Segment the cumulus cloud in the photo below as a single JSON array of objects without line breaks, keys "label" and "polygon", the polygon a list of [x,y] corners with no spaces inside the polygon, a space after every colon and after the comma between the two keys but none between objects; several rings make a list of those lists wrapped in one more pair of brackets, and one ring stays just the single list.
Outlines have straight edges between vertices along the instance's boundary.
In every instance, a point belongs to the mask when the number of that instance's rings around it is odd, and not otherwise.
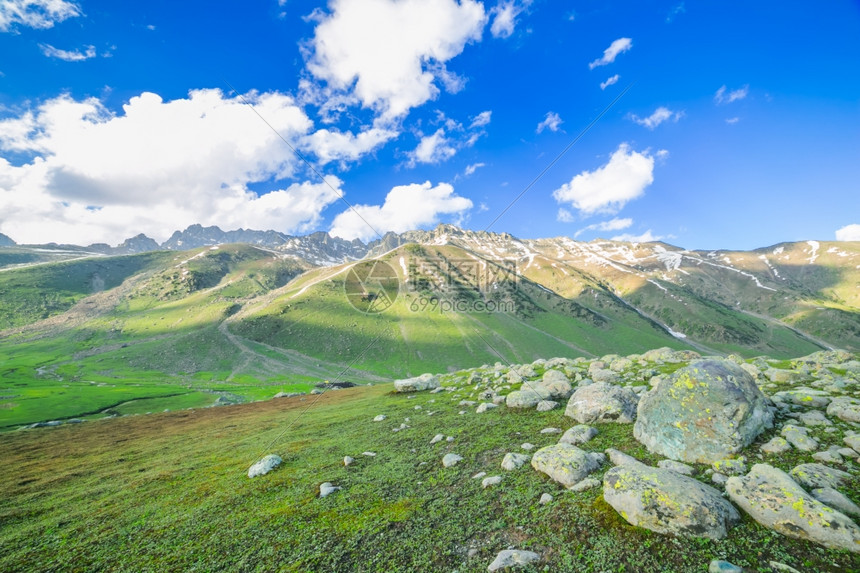
[{"label": "cumulus cloud", "polygon": [[75,50],[69,51],[56,48],[54,46],[47,44],[39,44],[43,54],[47,57],[59,59],[70,62],[82,61],[96,57],[96,50],[94,46],[90,45],[86,47],[85,51]]},{"label": "cumulus cloud", "polygon": [[586,215],[597,213],[616,213],[628,202],[639,197],[653,181],[654,158],[648,151],[638,152],[631,149],[628,144],[622,143],[606,164],[592,171],[583,171],[552,193],[558,203],[567,203]]},{"label": "cumulus cloud", "polygon": [[715,103],[720,104],[726,104],[745,99],[747,97],[749,90],[749,85],[746,85],[736,90],[728,91],[726,85],[722,85],[717,91],[714,96]]},{"label": "cumulus cloud", "polygon": [[538,124],[536,129],[536,133],[541,133],[545,129],[555,132],[559,130],[560,126],[563,122],[558,114],[554,112],[550,111],[546,115],[544,120]]},{"label": "cumulus cloud", "polygon": [[16,24],[37,29],[47,29],[53,27],[57,23],[70,18],[79,16],[83,13],[77,3],[64,0],[0,0],[0,32],[7,32],[14,29]]},{"label": "cumulus cloud", "polygon": [[387,195],[383,205],[358,205],[337,215],[332,224],[330,234],[350,240],[357,238],[364,240],[377,238],[377,233],[383,234],[390,231],[398,233],[439,223],[439,215],[461,215],[473,206],[472,200],[456,195],[451,184],[441,183],[435,186],[428,181],[422,184],[413,184],[393,187]]},{"label": "cumulus cloud", "polygon": [[437,79],[449,87],[457,83],[445,67],[446,62],[460,54],[468,42],[480,40],[487,17],[482,4],[472,0],[332,0],[329,14],[317,14],[315,34],[308,46],[307,68],[314,78],[328,84],[324,97],[347,94],[363,106],[373,109],[386,119],[395,119],[438,95]]},{"label": "cumulus cloud", "polygon": [[520,13],[531,4],[531,0],[520,3],[512,0],[511,1],[501,2],[490,11],[493,16],[493,21],[491,25],[490,31],[494,38],[508,38],[513,34],[516,24],[516,20]]},{"label": "cumulus cloud", "polygon": [[632,225],[633,221],[631,218],[614,218],[608,221],[605,221],[590,225],[584,228],[579,230],[574,234],[574,238],[579,237],[582,233],[590,231],[616,231],[628,228]]},{"label": "cumulus cloud", "polygon": [[624,37],[614,40],[606,50],[604,50],[603,56],[589,63],[589,69],[593,69],[600,66],[604,66],[614,62],[618,55],[631,49],[633,44],[631,38]]},{"label": "cumulus cloud", "polygon": [[492,111],[487,110],[482,112],[473,118],[469,128],[483,127],[489,124],[491,120]]},{"label": "cumulus cloud", "polygon": [[850,224],[838,229],[835,233],[836,241],[860,241],[860,224]]},{"label": "cumulus cloud", "polygon": [[648,230],[640,235],[634,235],[627,233],[612,237],[611,240],[635,243],[655,242],[663,239],[663,236],[653,234],[652,230]]},{"label": "cumulus cloud", "polygon": [[601,82],[600,86],[601,90],[605,90],[608,87],[617,83],[620,78],[620,74],[615,74],[603,82]]},{"label": "cumulus cloud", "polygon": [[[340,197],[341,180],[331,176],[324,182],[296,183],[300,161],[280,136],[298,148],[309,149],[322,160],[356,156],[387,136],[372,132],[366,136],[312,132],[313,124],[291,97],[275,92],[245,94],[244,99],[226,96],[219,90],[194,90],[187,98],[165,101],[155,93],[144,93],[125,104],[120,114],[110,111],[95,97],[79,101],[65,95],[44,102],[36,108],[0,122],[0,149],[24,158],[16,165],[0,160],[0,224],[22,242],[118,242],[141,231],[161,241],[174,230],[195,223],[274,229],[285,232],[305,231],[319,224],[322,211]],[[243,101],[250,102],[279,134],[275,134]],[[255,193],[252,188],[271,187],[272,192]]]},{"label": "cumulus cloud", "polygon": [[353,161],[364,155],[377,149],[390,140],[398,137],[398,132],[388,129],[374,127],[358,133],[333,131],[328,129],[321,129],[311,134],[304,140],[303,149],[313,152],[322,165],[332,161]]},{"label": "cumulus cloud", "polygon": [[647,128],[653,130],[662,123],[669,120],[676,122],[683,116],[683,112],[678,112],[674,111],[662,106],[656,109],[650,116],[641,119],[638,115],[632,114],[630,117],[634,122]]},{"label": "cumulus cloud", "polygon": [[412,167],[419,163],[432,164],[439,163],[448,159],[454,155],[457,151],[445,134],[445,130],[440,128],[434,134],[422,137],[416,149],[409,153],[409,166]]}]

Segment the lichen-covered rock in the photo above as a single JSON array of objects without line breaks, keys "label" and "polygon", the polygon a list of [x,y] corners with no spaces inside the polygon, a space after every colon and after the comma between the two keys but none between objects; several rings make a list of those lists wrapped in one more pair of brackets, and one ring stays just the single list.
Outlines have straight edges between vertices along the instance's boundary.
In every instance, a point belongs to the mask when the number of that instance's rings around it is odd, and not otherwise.
[{"label": "lichen-covered rock", "polygon": [[736,475],[742,475],[747,473],[747,467],[745,463],[745,458],[737,459],[726,459],[713,462],[711,466],[714,470],[727,476]]},{"label": "lichen-covered rock", "polygon": [[809,489],[826,487],[837,488],[843,485],[851,477],[849,473],[818,463],[805,463],[795,467],[789,472],[791,477],[802,486]]},{"label": "lichen-covered rock", "polygon": [[776,436],[760,447],[761,451],[767,454],[776,454],[783,453],[791,449],[791,446],[785,438]]},{"label": "lichen-covered rock", "polygon": [[538,403],[536,407],[536,411],[543,412],[550,411],[559,406],[558,402],[551,400],[543,400]]},{"label": "lichen-covered rock", "polygon": [[860,553],[860,528],[847,516],[823,504],[811,496],[786,473],[767,464],[756,464],[745,477],[730,477],[725,487],[729,497],[760,524],[789,537],[812,541],[833,549],[842,549]]},{"label": "lichen-covered rock", "polygon": [[793,390],[777,392],[772,396],[775,400],[787,402],[810,408],[820,408],[827,407],[831,400],[829,393],[819,390],[812,389],[804,387],[800,387]]},{"label": "lichen-covered rock", "polygon": [[814,489],[810,492],[817,500],[849,516],[856,517],[860,517],[860,507],[843,494],[835,489],[827,487]]},{"label": "lichen-covered rock", "polygon": [[504,550],[499,552],[493,562],[489,565],[487,570],[490,572],[516,567],[521,567],[532,563],[540,559],[540,555],[534,552],[522,550]]},{"label": "lichen-covered rock", "polygon": [[639,402],[633,436],[652,452],[679,461],[707,463],[728,457],[748,445],[765,429],[772,425],[773,414],[768,407],[768,401],[748,373],[732,362],[720,358],[697,361],[675,372],[672,377],[646,393]]},{"label": "lichen-covered rock", "polygon": [[857,452],[860,453],[860,434],[851,434],[843,438],[843,442]]},{"label": "lichen-covered rock", "polygon": [[460,455],[453,453],[448,453],[443,457],[442,462],[443,467],[447,468],[455,466],[458,463],[464,459]]},{"label": "lichen-covered rock", "polygon": [[282,458],[276,454],[269,454],[251,466],[248,471],[248,477],[252,478],[266,474],[277,467],[282,463]]},{"label": "lichen-covered rock", "polygon": [[565,443],[573,445],[577,445],[585,443],[594,438],[599,433],[596,429],[587,425],[582,424],[571,427],[566,431],[559,440],[559,443]]},{"label": "lichen-covered rock", "polygon": [[525,454],[515,453],[506,453],[501,464],[502,469],[509,471],[517,469],[529,461],[529,456]]},{"label": "lichen-covered rock", "polygon": [[565,399],[569,397],[573,391],[568,377],[562,372],[555,370],[547,370],[544,374],[541,381],[537,383],[535,389],[542,393],[546,392],[547,399]]},{"label": "lichen-covered rock", "polygon": [[396,380],[394,383],[395,392],[403,393],[430,390],[440,387],[440,385],[438,377],[428,372],[417,377],[406,379]]},{"label": "lichen-covered rock", "polygon": [[698,481],[669,470],[648,466],[630,457],[624,460],[624,464],[612,468],[604,474],[603,485],[604,499],[630,524],[657,532],[681,536],[707,537],[713,539],[723,539],[728,531],[740,518],[739,513],[717,490]]},{"label": "lichen-covered rock", "polygon": [[694,473],[694,467],[672,460],[662,460],[657,463],[659,468],[675,472],[683,475],[690,476]]},{"label": "lichen-covered rock", "polygon": [[781,431],[781,435],[793,446],[799,450],[808,452],[817,450],[819,447],[818,441],[814,438],[808,435],[809,429],[803,426],[799,426],[792,424],[786,424]]},{"label": "lichen-covered rock", "polygon": [[807,377],[802,374],[802,373],[790,370],[778,369],[774,368],[770,368],[763,373],[768,379],[775,383],[796,383],[805,380]]},{"label": "lichen-covered rock", "polygon": [[552,479],[565,487],[570,488],[587,477],[591,473],[599,468],[600,464],[596,457],[587,453],[579,448],[569,444],[560,443],[542,448],[535,453],[531,460],[531,464],[534,469],[547,475]]},{"label": "lichen-covered rock", "polygon": [[632,423],[635,419],[638,396],[628,388],[618,386],[604,382],[597,382],[590,385],[578,388],[571,397],[566,408],[565,415],[573,418],[583,424],[612,422],[625,423]]},{"label": "lichen-covered rock", "polygon": [[831,416],[835,416],[846,422],[860,423],[860,399],[845,396],[841,396],[833,399],[827,409],[827,414]]}]

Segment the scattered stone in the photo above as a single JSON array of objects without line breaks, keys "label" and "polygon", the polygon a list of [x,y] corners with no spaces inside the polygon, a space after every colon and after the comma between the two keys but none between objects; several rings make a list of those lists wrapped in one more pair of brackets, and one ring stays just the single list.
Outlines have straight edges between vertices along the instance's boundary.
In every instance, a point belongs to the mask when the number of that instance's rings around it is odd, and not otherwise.
[{"label": "scattered stone", "polygon": [[854,459],[860,458],[860,453],[851,448],[843,447],[836,450],[841,456],[849,458],[856,458]]},{"label": "scattered stone", "polygon": [[496,404],[489,402],[484,402],[479,405],[476,410],[476,414],[481,414],[491,409],[494,409],[498,407]]},{"label": "scattered stone", "polygon": [[775,561],[769,561],[769,565],[775,572],[782,573],[802,573],[794,568],[785,564]]},{"label": "scattered stone", "polygon": [[541,412],[550,411],[558,407],[559,403],[555,401],[551,400],[541,400],[536,407],[536,411]]},{"label": "scattered stone", "polygon": [[547,398],[558,399],[565,399],[569,397],[573,391],[568,377],[562,372],[555,370],[547,370],[544,374],[541,381],[535,385],[535,389],[539,392],[546,395]]},{"label": "scattered stone", "polygon": [[629,463],[640,463],[635,458],[624,453],[618,450],[611,448],[607,448],[605,451],[609,458],[611,463],[617,466],[623,466]]},{"label": "scattered stone", "polygon": [[530,457],[529,455],[517,453],[507,453],[504,458],[501,464],[502,469],[509,471],[517,469],[529,461]]},{"label": "scattered stone", "polygon": [[728,476],[724,474],[717,472],[711,473],[711,481],[715,484],[720,486],[724,486],[728,480]]},{"label": "scattered stone", "polygon": [[794,371],[774,368],[770,368],[763,373],[769,380],[775,383],[792,383],[792,384],[800,382],[808,378],[801,373]]},{"label": "scattered stone", "polygon": [[373,452],[367,451],[366,451],[362,453],[362,455],[370,457],[375,457],[377,454]]},{"label": "scattered stone", "polygon": [[603,477],[603,497],[628,523],[660,533],[720,539],[726,536],[729,528],[741,519],[736,509],[722,497],[719,491],[696,480],[669,470],[648,466],[626,455],[625,463],[610,469]]},{"label": "scattered stone", "polygon": [[608,369],[596,369],[588,371],[592,381],[596,383],[605,383],[614,385],[619,383],[621,379],[617,373]]},{"label": "scattered stone", "polygon": [[258,476],[265,475],[277,467],[282,463],[282,458],[276,454],[268,454],[250,467],[247,474],[250,479]]},{"label": "scattered stone", "polygon": [[810,493],[819,501],[849,516],[860,517],[860,507],[843,494],[835,489],[827,487],[813,489]]},{"label": "scattered stone", "polygon": [[520,445],[521,449],[525,449],[525,450],[529,451],[535,448],[536,446],[533,444],[527,442]]},{"label": "scattered stone", "polygon": [[458,406],[464,406],[469,407],[473,406],[477,403],[476,402],[471,400],[461,400],[458,404]]},{"label": "scattered stone", "polygon": [[799,421],[806,426],[831,426],[832,423],[821,410],[812,410],[799,414]]},{"label": "scattered stone", "polygon": [[[317,388],[313,388],[310,392],[311,395],[319,395],[324,393],[324,390]],[[225,398],[223,397],[222,397],[218,399],[221,400],[221,398]]]},{"label": "scattered stone", "polygon": [[797,466],[789,472],[790,476],[800,485],[809,489],[830,487],[828,488],[837,488],[844,485],[847,480],[851,477],[849,473],[817,463],[805,463]]},{"label": "scattered stone", "polygon": [[743,568],[726,561],[714,559],[709,563],[708,573],[743,573]]},{"label": "scattered stone", "polygon": [[633,434],[650,452],[680,461],[706,463],[732,455],[751,443],[764,429],[772,425],[773,414],[768,407],[768,401],[749,374],[734,363],[723,359],[710,359],[697,361],[675,372],[671,378],[645,394],[639,402]]},{"label": "scattered stone", "polygon": [[712,467],[715,471],[723,474],[727,476],[742,475],[747,474],[747,467],[745,463],[745,458],[737,459],[729,459],[719,460],[712,463]]},{"label": "scattered stone", "polygon": [[538,503],[542,505],[545,505],[553,501],[553,499],[554,499],[552,495],[547,493],[543,493],[540,498]]},{"label": "scattered stone", "polygon": [[853,435],[848,435],[843,438],[843,442],[857,452],[860,453],[860,434],[851,434]]},{"label": "scattered stone", "polygon": [[860,399],[845,396],[841,396],[833,399],[827,409],[827,414],[831,416],[835,416],[846,422],[856,423],[860,423]]},{"label": "scattered stone", "polygon": [[568,488],[583,480],[592,472],[599,468],[599,461],[579,448],[569,444],[560,443],[542,448],[535,453],[531,460],[531,464],[535,470],[547,474],[550,478]]},{"label": "scattered stone", "polygon": [[486,477],[486,472],[482,471],[481,471],[472,476],[472,479],[479,479],[484,477],[485,475]]},{"label": "scattered stone", "polygon": [[541,556],[537,553],[523,550],[504,550],[499,552],[494,560],[488,567],[488,572],[493,572],[504,569],[524,566],[539,560]]},{"label": "scattered stone", "polygon": [[793,446],[799,450],[808,452],[817,450],[819,446],[818,440],[808,435],[808,428],[791,424],[786,424],[781,431],[782,436]]},{"label": "scattered stone", "polygon": [[541,434],[553,434],[560,433],[563,431],[559,428],[550,427],[546,428],[545,428],[540,431]]},{"label": "scattered stone", "polygon": [[347,467],[354,463],[355,459],[350,456],[345,456],[343,459],[343,465]]},{"label": "scattered stone", "polygon": [[319,497],[322,498],[326,497],[332,493],[336,491],[343,489],[339,486],[335,486],[329,482],[325,482],[320,485],[319,490]]},{"label": "scattered stone", "polygon": [[446,442],[450,443],[451,442],[455,441],[455,438],[453,436],[449,436],[446,438]]},{"label": "scattered stone", "polygon": [[773,395],[774,400],[789,402],[793,404],[810,408],[822,408],[827,407],[831,400],[830,395],[826,392],[804,387],[800,387],[792,390],[778,392]]},{"label": "scattered stone", "polygon": [[373,421],[375,422],[379,422],[383,421],[387,419],[387,416],[381,414],[374,417]]},{"label": "scattered stone", "polygon": [[496,485],[502,481],[502,476],[498,475],[496,476],[487,477],[482,480],[482,488],[486,488],[493,485]]},{"label": "scattered stone", "polygon": [[576,493],[584,491],[598,487],[602,484],[600,481],[594,478],[589,477],[582,480],[570,487],[569,491]]},{"label": "scattered stone", "polygon": [[577,445],[585,443],[594,438],[598,433],[597,429],[587,425],[582,424],[571,427],[567,430],[559,440],[560,443],[567,443],[573,445]]},{"label": "scattered stone", "polygon": [[860,553],[860,529],[845,515],[821,503],[806,492],[785,472],[765,464],[756,464],[745,477],[730,477],[725,488],[729,497],[760,524],[789,537],[812,541],[833,549],[843,549]]},{"label": "scattered stone", "polygon": [[444,434],[437,434],[431,439],[430,443],[431,445],[439,442],[446,438]]},{"label": "scattered stone", "polygon": [[686,464],[672,460],[660,460],[657,465],[659,468],[675,472],[681,474],[681,475],[692,476],[694,472],[694,468]]},{"label": "scattered stone", "polygon": [[791,446],[785,438],[777,436],[760,447],[761,451],[767,454],[778,454],[783,453],[791,449]]},{"label": "scattered stone", "polygon": [[628,388],[614,385],[604,382],[598,382],[591,385],[578,388],[571,397],[564,414],[575,419],[582,424],[611,422],[624,423],[632,423],[635,419],[638,396]]},{"label": "scattered stone", "polygon": [[453,453],[448,453],[443,457],[442,462],[443,467],[447,468],[455,466],[459,461],[463,460],[463,458],[457,454]]},{"label": "scattered stone", "polygon": [[827,450],[818,452],[812,455],[813,459],[818,462],[824,463],[843,464],[844,460],[839,452],[834,450],[829,449]]},{"label": "scattered stone", "polygon": [[438,377],[428,372],[417,377],[406,379],[396,380],[394,383],[395,392],[403,393],[406,392],[414,392],[434,389],[440,387],[440,385]]}]

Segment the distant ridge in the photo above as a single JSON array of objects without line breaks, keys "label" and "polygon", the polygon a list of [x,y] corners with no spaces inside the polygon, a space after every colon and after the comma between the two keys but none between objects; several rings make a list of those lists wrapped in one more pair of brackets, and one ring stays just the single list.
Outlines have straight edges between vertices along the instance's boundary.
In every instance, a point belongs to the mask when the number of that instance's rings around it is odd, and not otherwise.
[{"label": "distant ridge", "polygon": [[0,247],[4,247],[15,246],[16,242],[6,235],[1,233],[0,234]]}]

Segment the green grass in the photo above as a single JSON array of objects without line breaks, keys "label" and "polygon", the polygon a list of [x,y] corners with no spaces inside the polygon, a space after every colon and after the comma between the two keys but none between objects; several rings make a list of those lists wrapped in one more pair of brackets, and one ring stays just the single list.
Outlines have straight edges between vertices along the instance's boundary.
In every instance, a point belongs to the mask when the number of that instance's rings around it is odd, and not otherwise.
[{"label": "green grass", "polygon": [[[545,426],[567,428],[575,424],[559,410],[544,413],[496,410],[483,415],[458,415],[457,402],[469,394],[422,394],[413,399],[389,393],[390,385],[328,392],[307,412],[315,397],[101,421],[7,435],[0,446],[7,468],[0,476],[4,495],[0,501],[0,569],[7,571],[135,570],[352,571],[483,571],[499,550],[512,546],[539,551],[546,560],[536,570],[588,572],[608,571],[681,572],[702,570],[712,558],[722,558],[756,571],[773,559],[806,571],[859,571],[857,557],[777,535],[744,518],[723,541],[671,538],[630,526],[602,500],[600,488],[574,495],[527,466],[510,473],[499,468],[503,455],[527,441],[539,447],[557,442],[558,436],[538,433]],[[653,464],[657,459],[633,439],[631,425],[607,424],[586,448],[593,452],[612,446]],[[250,463],[270,451],[282,455],[285,464],[270,474],[251,480],[244,475]],[[485,490],[471,476],[480,470],[504,476],[500,485]],[[344,488],[325,499],[317,498],[318,485],[327,480]],[[443,469],[439,461],[446,452],[456,452],[465,458],[455,468]],[[428,443],[436,432],[455,437],[455,442]],[[544,507],[536,502],[545,491],[556,499]],[[408,417],[410,428],[396,433],[390,431]],[[348,469],[340,463],[345,454],[357,458]],[[389,417],[385,422],[371,422],[381,412]],[[377,452],[376,458],[361,456],[364,451]]]}]

